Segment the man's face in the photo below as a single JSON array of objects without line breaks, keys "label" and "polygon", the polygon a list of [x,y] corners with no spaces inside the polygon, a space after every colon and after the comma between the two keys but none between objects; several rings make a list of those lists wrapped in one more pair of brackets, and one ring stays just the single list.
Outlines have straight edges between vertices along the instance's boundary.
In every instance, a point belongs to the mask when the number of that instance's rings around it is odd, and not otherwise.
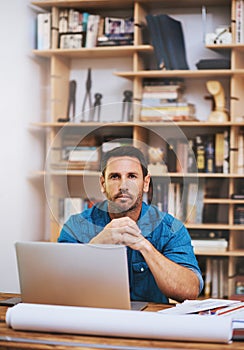
[{"label": "man's face", "polygon": [[133,157],[121,156],[123,157],[113,157],[108,160],[107,166],[105,172],[105,177],[101,176],[101,187],[106,196],[109,201],[109,207],[111,212],[118,213],[124,213],[132,210],[136,208],[141,205],[143,194],[143,192],[147,192],[149,187],[150,176],[148,174],[144,179],[141,165],[138,159]]}]

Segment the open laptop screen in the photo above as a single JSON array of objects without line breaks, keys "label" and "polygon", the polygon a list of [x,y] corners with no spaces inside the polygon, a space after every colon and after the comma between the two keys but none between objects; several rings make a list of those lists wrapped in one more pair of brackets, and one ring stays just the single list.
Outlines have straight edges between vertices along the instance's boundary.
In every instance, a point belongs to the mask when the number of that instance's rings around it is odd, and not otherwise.
[{"label": "open laptop screen", "polygon": [[38,303],[79,306],[130,309],[129,285],[127,259],[126,247],[121,245],[103,245],[63,243],[61,244],[48,242],[19,242],[15,243],[18,265],[20,286],[22,301],[29,303]]}]

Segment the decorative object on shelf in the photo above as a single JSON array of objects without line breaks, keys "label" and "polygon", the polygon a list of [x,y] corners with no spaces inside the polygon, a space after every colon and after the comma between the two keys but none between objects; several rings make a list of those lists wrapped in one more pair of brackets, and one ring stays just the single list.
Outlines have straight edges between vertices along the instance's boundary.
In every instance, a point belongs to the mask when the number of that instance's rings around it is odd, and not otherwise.
[{"label": "decorative object on shelf", "polygon": [[132,119],[132,100],[133,92],[130,90],[125,90],[123,93],[124,97],[122,107],[122,121],[131,121]]},{"label": "decorative object on shelf", "polygon": [[90,116],[91,121],[95,121],[95,117],[97,113],[97,121],[100,122],[101,120],[101,100],[103,96],[101,93],[95,93],[94,97],[95,99],[93,106],[94,107]]},{"label": "decorative object on shelf", "polygon": [[[71,80],[69,84],[69,94],[67,112],[67,118],[60,118],[59,117],[58,122],[67,122],[71,120],[71,117],[73,121],[75,118],[76,99],[76,90],[77,84],[75,80]],[[71,107],[72,109],[72,116],[71,113]]]},{"label": "decorative object on shelf", "polygon": [[149,161],[148,168],[149,172],[152,176],[161,175],[167,172],[167,166],[165,165],[163,160],[164,156],[164,151],[159,147],[149,147],[148,152]]},{"label": "decorative object on shelf", "polygon": [[232,38],[231,27],[227,25],[223,25],[216,28],[215,32],[211,33],[207,33],[205,37],[205,43],[206,45],[221,44],[231,44],[232,42]]},{"label": "decorative object on shelf", "polygon": [[91,74],[91,68],[88,68],[86,84],[86,91],[83,102],[82,109],[82,117],[81,122],[84,121],[84,114],[87,98],[88,100],[88,106],[90,110],[92,107],[91,90],[92,85]]},{"label": "decorative object on shelf", "polygon": [[229,117],[227,112],[226,111],[224,90],[221,83],[218,81],[210,80],[212,81],[207,81],[206,85],[208,90],[213,97],[214,99],[214,108],[210,114],[208,118],[209,121],[214,122],[224,122],[228,121]]}]

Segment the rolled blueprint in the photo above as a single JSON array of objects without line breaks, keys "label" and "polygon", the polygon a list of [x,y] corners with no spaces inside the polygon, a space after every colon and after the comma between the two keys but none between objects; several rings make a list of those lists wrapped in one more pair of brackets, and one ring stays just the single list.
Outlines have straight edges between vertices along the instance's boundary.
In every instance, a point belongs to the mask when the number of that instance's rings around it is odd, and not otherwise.
[{"label": "rolled blueprint", "polygon": [[79,307],[52,305],[21,303],[7,310],[6,317],[6,324],[16,330],[49,332],[109,336],[118,337],[141,338],[187,341],[214,342],[227,342],[231,340],[232,334],[232,321],[228,318],[212,317],[200,315],[166,315],[155,312],[149,312],[126,310]]}]

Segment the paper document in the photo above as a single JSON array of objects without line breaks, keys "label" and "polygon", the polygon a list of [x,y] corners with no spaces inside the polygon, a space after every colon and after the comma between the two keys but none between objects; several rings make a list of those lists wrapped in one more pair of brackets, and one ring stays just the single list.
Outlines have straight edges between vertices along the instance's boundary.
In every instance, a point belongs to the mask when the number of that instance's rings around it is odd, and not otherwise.
[{"label": "paper document", "polygon": [[[176,304],[176,307],[165,309],[158,312],[168,314],[182,315],[196,313],[198,313],[202,311],[212,310],[212,309],[228,307],[233,307],[237,304],[239,307],[240,302],[235,300],[213,299],[209,298],[211,299],[199,300],[187,300],[182,303],[178,304]],[[244,306],[244,303],[240,303],[243,304]]]},{"label": "paper document", "polygon": [[146,312],[127,310],[79,307],[37,304],[30,304],[22,303],[8,309],[6,315],[6,324],[16,330],[35,331],[78,334],[110,336],[118,337],[142,338],[187,341],[214,342],[226,343],[230,341],[232,337],[232,326],[230,318],[215,317],[211,318],[195,315],[167,315],[157,312]]}]

